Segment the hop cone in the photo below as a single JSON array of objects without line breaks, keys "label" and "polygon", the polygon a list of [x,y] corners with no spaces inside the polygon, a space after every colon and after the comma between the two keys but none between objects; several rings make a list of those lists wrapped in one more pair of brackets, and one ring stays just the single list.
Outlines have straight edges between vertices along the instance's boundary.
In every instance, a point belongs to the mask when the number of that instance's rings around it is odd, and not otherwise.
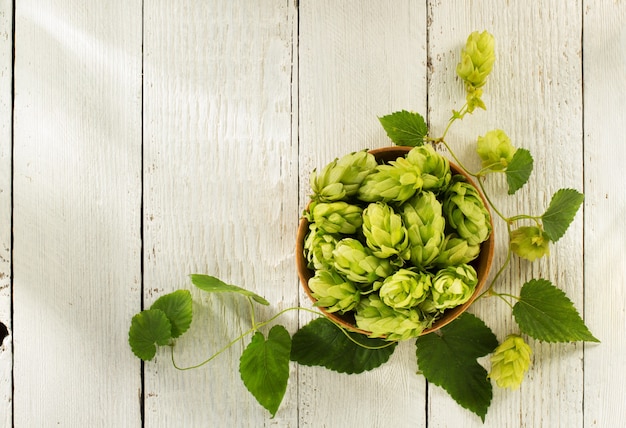
[{"label": "hop cone", "polygon": [[362,227],[366,240],[367,246],[373,250],[373,254],[380,258],[388,258],[393,256],[397,256],[404,260],[408,260],[410,256],[409,242],[408,233],[402,222],[400,215],[396,214],[390,206],[385,203],[378,202],[369,204],[367,208],[363,211],[363,223]]},{"label": "hop cone", "polygon": [[358,240],[351,238],[344,238],[337,243],[332,254],[335,269],[352,281],[364,284],[369,284],[386,277],[392,273],[393,268],[389,260],[376,257],[369,248],[363,246]]},{"label": "hop cone", "polygon": [[478,137],[477,146],[477,152],[482,161],[483,168],[489,168],[493,170],[500,171],[504,170],[512,160],[516,150],[511,143],[510,138],[501,130],[497,129],[488,132],[483,136]]},{"label": "hop cone", "polygon": [[425,300],[429,293],[432,284],[430,275],[426,273],[405,269],[400,269],[392,275],[386,278],[378,291],[381,299],[386,305],[396,309],[408,309],[416,306],[420,303]]},{"label": "hop cone", "polygon": [[494,52],[495,41],[494,37],[486,31],[481,33],[477,32],[470,33],[465,46],[461,53],[461,60],[457,67],[456,71],[458,76],[463,79],[467,87],[474,89],[480,88],[485,85],[487,77],[491,72],[495,61],[495,50]]},{"label": "hop cone", "polygon": [[353,283],[345,279],[337,273],[330,270],[318,270],[312,278],[310,278],[308,284],[313,296],[317,299],[315,306],[324,307],[329,312],[337,312],[344,313],[355,308],[360,300],[360,292]]},{"label": "hop cone", "polygon": [[405,340],[419,336],[423,330],[429,326],[431,322],[421,317],[421,312],[415,309],[410,309],[406,310],[400,309],[395,310],[384,304],[380,298],[375,294],[371,294],[357,305],[355,314],[356,324],[358,328],[371,332],[370,337],[385,337],[389,340]]},{"label": "hop cone", "polygon": [[435,262],[436,265],[441,266],[454,266],[462,264],[466,264],[477,258],[480,252],[480,245],[470,245],[467,240],[464,239],[453,233],[446,236],[443,243],[439,254]]},{"label": "hop cone", "polygon": [[524,376],[530,365],[531,349],[519,335],[509,335],[495,350],[491,357],[491,371],[488,376],[495,380],[499,387],[514,389],[519,388]]},{"label": "hop cone", "polygon": [[432,265],[436,260],[440,252],[444,237],[445,220],[442,214],[442,208],[441,204],[437,199],[434,193],[427,191],[423,191],[402,205],[402,209],[401,216],[408,234],[410,245],[410,260],[416,266],[422,268],[426,268]]},{"label": "hop cone", "polygon": [[537,226],[522,226],[512,232],[510,242],[511,250],[520,257],[532,261],[545,255],[549,255],[549,246],[550,240],[545,232]]},{"label": "hop cone", "polygon": [[437,153],[431,145],[424,145],[413,148],[407,155],[407,161],[418,167],[421,172],[421,177],[423,181],[422,189],[437,192],[445,188],[449,183],[451,179],[451,174],[449,162],[446,158]]},{"label": "hop cone", "polygon": [[454,183],[449,187],[444,196],[443,209],[444,214],[450,226],[455,229],[459,236],[467,240],[469,245],[476,245],[488,239],[491,232],[490,216],[477,190],[470,184],[461,180],[460,176],[455,176]]},{"label": "hop cone", "polygon": [[313,199],[324,202],[331,202],[343,200],[356,194],[364,178],[372,172],[376,167],[377,163],[373,155],[365,151],[359,151],[347,155],[328,164],[319,172],[313,171],[310,178],[311,188],[313,192]]},{"label": "hop cone", "polygon": [[458,266],[451,266],[443,269],[438,272],[433,279],[431,291],[432,297],[431,301],[425,301],[423,307],[426,311],[431,312],[437,311],[441,312],[446,309],[458,306],[468,301],[474,292],[478,281],[476,272],[472,266],[466,264]]},{"label": "hop cone", "polygon": [[312,204],[310,214],[308,217],[310,221],[314,222],[319,229],[329,234],[355,234],[362,224],[362,209],[356,205],[352,205],[342,201],[338,202]]},{"label": "hop cone", "polygon": [[379,165],[374,172],[366,177],[358,191],[357,197],[361,200],[367,202],[397,202],[401,203],[407,200],[422,188],[423,181],[421,177],[421,170],[410,162],[405,158],[401,157],[395,161],[391,161],[388,165]]},{"label": "hop cone", "polygon": [[309,267],[317,270],[331,267],[333,263],[332,253],[337,243],[337,238],[333,235],[326,233],[322,230],[319,230],[315,223],[311,223],[309,227],[310,230],[304,242],[304,248],[305,256],[308,262]]}]

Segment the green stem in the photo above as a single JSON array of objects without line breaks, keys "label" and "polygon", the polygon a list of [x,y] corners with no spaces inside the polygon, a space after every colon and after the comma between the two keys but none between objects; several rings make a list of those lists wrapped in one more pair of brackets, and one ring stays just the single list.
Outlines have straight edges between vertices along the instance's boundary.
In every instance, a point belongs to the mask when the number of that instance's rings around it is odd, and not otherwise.
[{"label": "green stem", "polygon": [[251,297],[246,295],[249,306],[252,328],[256,330],[257,328],[256,324],[255,315],[254,305]]},{"label": "green stem", "polygon": [[231,347],[235,344],[243,339],[248,335],[256,331],[266,325],[272,322],[287,312],[294,310],[304,310],[319,316],[325,316],[322,313],[308,308],[296,307],[290,307],[279,312],[268,320],[255,325],[231,341],[218,351],[202,362],[192,366],[184,367],[180,367],[176,364],[174,356],[174,345],[170,345],[171,351],[171,360],[174,367],[179,370],[183,371],[198,368],[208,363]]}]

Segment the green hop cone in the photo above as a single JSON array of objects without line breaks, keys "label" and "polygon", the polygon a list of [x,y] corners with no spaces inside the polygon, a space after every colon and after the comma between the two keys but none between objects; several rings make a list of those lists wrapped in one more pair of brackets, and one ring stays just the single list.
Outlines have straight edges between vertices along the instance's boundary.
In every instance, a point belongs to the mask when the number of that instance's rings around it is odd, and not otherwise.
[{"label": "green hop cone", "polygon": [[434,193],[429,191],[423,191],[406,202],[402,206],[401,216],[409,237],[410,247],[410,260],[416,266],[422,268],[426,268],[432,265],[436,260],[439,255],[444,238],[445,220],[442,214],[442,205],[437,199]]},{"label": "green hop cone", "polygon": [[376,257],[383,258],[388,258],[396,256],[403,260],[408,260],[410,257],[410,253],[408,233],[403,224],[401,217],[394,212],[393,208],[385,203],[377,202],[368,205],[363,212],[363,222],[362,229],[368,246]]},{"label": "green hop cone", "polygon": [[530,347],[519,335],[509,335],[495,350],[491,357],[491,371],[488,376],[495,381],[499,387],[503,388],[516,389],[520,386],[524,376],[529,368],[531,360],[530,358],[532,352]]},{"label": "green hop cone", "polygon": [[309,225],[309,232],[304,242],[304,253],[307,260],[309,268],[317,270],[331,267],[333,264],[333,259],[332,254],[337,242],[337,238],[333,235],[326,233],[322,230],[318,230],[317,224],[313,223]]},{"label": "green hop cone", "polygon": [[354,234],[359,230],[362,224],[362,208],[340,201],[341,202],[323,203],[315,203],[311,205],[310,214],[308,217],[310,221],[316,224],[319,229],[329,234]]},{"label": "green hop cone", "polygon": [[468,301],[474,292],[478,281],[476,272],[471,265],[464,264],[457,266],[450,266],[443,269],[438,272],[433,279],[431,291],[432,299],[424,302],[423,309],[428,312],[441,311],[458,306]]},{"label": "green hop cone", "polygon": [[393,272],[393,267],[388,259],[381,259],[373,255],[371,250],[363,245],[358,240],[351,238],[345,238],[336,243],[332,255],[335,269],[351,281],[364,284],[370,284],[388,276]]},{"label": "green hop cone", "polygon": [[407,269],[400,269],[392,275],[386,278],[378,291],[381,299],[386,305],[395,309],[409,309],[424,301],[429,294],[432,283],[432,279],[431,275],[424,272],[418,272]]},{"label": "green hop cone", "polygon": [[477,152],[482,161],[482,167],[497,171],[501,171],[505,170],[513,158],[516,150],[511,143],[509,138],[504,131],[497,129],[488,132],[483,136],[478,136],[477,147]]},{"label": "green hop cone", "polygon": [[372,294],[360,301],[356,308],[355,317],[357,327],[366,331],[371,332],[370,337],[384,337],[388,340],[396,341],[405,340],[419,336],[423,330],[433,323],[430,319],[424,319],[420,311],[416,309],[394,309],[383,303],[379,296]]},{"label": "green hop cone", "polygon": [[534,226],[523,226],[511,232],[510,243],[511,250],[520,257],[532,261],[538,258],[549,255],[549,244],[550,240],[544,231],[538,227]]},{"label": "green hop cone", "polygon": [[444,267],[447,266],[454,266],[462,264],[466,264],[477,258],[480,252],[480,244],[470,245],[467,240],[466,240],[453,233],[446,236],[442,245],[438,256],[435,262],[436,265]]},{"label": "green hop cone", "polygon": [[329,270],[318,270],[312,278],[310,278],[308,284],[313,296],[317,299],[315,306],[324,307],[329,312],[337,312],[344,313],[355,308],[360,300],[360,292],[353,283],[345,279],[339,273]]},{"label": "green hop cone", "polygon": [[459,175],[453,178],[453,183],[447,190],[444,195],[443,208],[444,215],[448,223],[458,234],[462,238],[466,239],[469,245],[476,245],[481,243],[488,239],[492,230],[489,213],[475,187],[464,181],[463,177]]},{"label": "green hop cone", "polygon": [[364,178],[372,172],[377,167],[377,163],[373,155],[364,150],[357,152],[351,153],[333,161],[327,165],[318,173],[315,169],[311,174],[310,181],[314,200],[325,202],[331,202],[343,200],[356,194]]},{"label": "green hop cone", "polygon": [[418,146],[410,150],[406,157],[407,161],[419,168],[421,172],[421,177],[423,182],[422,189],[438,192],[446,187],[449,183],[451,179],[451,174],[449,162],[445,157],[436,152],[431,145]]},{"label": "green hop cone", "polygon": [[390,164],[379,165],[374,172],[367,176],[358,190],[357,197],[361,200],[367,202],[395,202],[402,203],[414,195],[417,191],[421,190],[423,183],[421,170],[413,164],[409,162],[403,156],[395,160],[388,163]]},{"label": "green hop cone", "polygon": [[468,38],[465,46],[461,53],[461,59],[456,69],[457,75],[465,82],[466,88],[477,89],[485,85],[487,77],[491,73],[495,59],[495,40],[493,36],[485,30],[481,33],[475,31],[470,34]]}]

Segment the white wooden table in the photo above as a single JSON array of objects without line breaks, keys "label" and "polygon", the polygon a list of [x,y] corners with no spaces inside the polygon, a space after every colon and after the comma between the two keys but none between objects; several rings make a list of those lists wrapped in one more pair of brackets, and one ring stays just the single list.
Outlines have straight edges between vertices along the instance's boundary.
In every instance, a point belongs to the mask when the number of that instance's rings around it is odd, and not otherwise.
[{"label": "white wooden table", "polygon": [[[0,0],[0,320],[10,333],[0,347],[0,426],[213,427],[473,427],[619,427],[626,422],[626,197],[623,165],[626,160],[626,2],[607,0],[474,1],[196,0]],[[533,264],[515,261],[499,286],[513,291],[529,277],[546,277],[566,291],[601,344],[547,345],[532,340],[533,365],[519,391],[496,390],[485,424],[417,374],[413,344],[401,344],[387,365],[363,375],[350,376],[292,364],[290,382],[281,408],[273,420],[244,388],[237,369],[240,344],[199,370],[175,371],[165,350],[145,366],[129,351],[127,336],[131,316],[170,290],[192,287],[187,274],[208,273],[261,294],[273,304],[257,316],[267,318],[285,307],[310,305],[298,282],[293,255],[297,222],[308,196],[308,172],[349,151],[391,145],[376,117],[404,108],[426,114],[434,134],[441,133],[452,108],[459,108],[464,92],[454,73],[461,47],[470,31],[487,29],[496,36],[498,62],[485,90],[486,112],[479,111],[452,129],[448,140],[468,165],[478,165],[472,151],[475,138],[494,128],[504,128],[516,146],[528,148],[536,160],[531,182],[516,197],[498,196],[496,201],[511,214],[524,207],[540,214],[556,189],[570,186],[586,193],[584,207],[549,259]],[[180,364],[199,363],[249,324],[242,300],[225,296],[209,298],[194,290],[196,315],[189,335],[176,346]],[[486,298],[472,308],[501,339],[517,328],[506,305]],[[291,311],[280,320],[292,333],[311,317]],[[504,260],[501,246],[495,263]]]}]

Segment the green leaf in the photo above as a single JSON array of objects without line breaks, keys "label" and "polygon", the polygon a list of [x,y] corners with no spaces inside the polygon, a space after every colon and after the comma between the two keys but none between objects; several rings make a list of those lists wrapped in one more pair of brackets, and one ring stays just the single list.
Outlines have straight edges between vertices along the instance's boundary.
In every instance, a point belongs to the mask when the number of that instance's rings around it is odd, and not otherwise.
[{"label": "green leaf", "polygon": [[276,413],[284,396],[289,376],[289,358],[291,346],[291,338],[287,330],[282,325],[276,325],[270,330],[267,341],[261,332],[256,332],[249,344],[241,355],[239,368],[242,381],[259,403],[271,413],[273,417]]},{"label": "green leaf", "polygon": [[[361,334],[353,333],[347,333],[354,340],[350,340],[340,328],[326,318],[318,318],[298,330],[293,337],[291,359],[303,365],[312,366],[321,366],[337,372],[351,374],[361,373],[379,366],[386,362],[394,352],[397,343],[385,341],[380,339],[371,339]],[[374,347],[380,349],[367,349],[362,346]],[[364,346],[358,345],[355,341]]]},{"label": "green leaf", "polygon": [[403,110],[379,118],[380,121],[388,136],[396,145],[403,146],[409,146],[413,147],[423,145],[424,139],[428,132],[428,128],[424,119],[420,114]]},{"label": "green leaf", "polygon": [[428,381],[443,388],[457,403],[481,417],[483,423],[492,398],[492,386],[487,377],[487,371],[477,362],[477,358],[484,356],[492,352],[498,346],[498,342],[494,334],[484,322],[475,316],[466,312],[454,321],[436,332],[418,337],[416,341],[416,353],[419,368]]},{"label": "green leaf", "polygon": [[573,220],[584,198],[583,194],[573,189],[559,189],[552,197],[549,207],[541,217],[544,229],[550,240],[554,242],[558,241],[564,234]]},{"label": "green leaf", "polygon": [[536,339],[547,342],[559,342],[582,341],[600,342],[591,333],[584,323],[571,301],[564,292],[553,285],[550,281],[542,279],[533,279],[523,285],[520,295],[520,300],[513,306],[513,314],[517,323],[523,332]]},{"label": "green leaf", "polygon": [[192,302],[191,293],[187,290],[178,290],[171,293],[164,295],[159,298],[152,304],[151,309],[160,309],[165,313],[171,324],[171,337],[175,339],[189,329],[192,319]]},{"label": "green leaf", "polygon": [[192,274],[191,277],[192,283],[197,287],[207,292],[217,293],[218,292],[232,292],[241,294],[250,297],[258,303],[268,306],[269,302],[262,297],[252,292],[237,286],[227,284],[219,279],[212,276],[199,274]]},{"label": "green leaf", "polygon": [[515,152],[511,161],[507,167],[505,172],[508,185],[508,194],[511,195],[521,188],[528,181],[533,169],[533,159],[529,151],[519,147]]},{"label": "green leaf", "polygon": [[167,345],[171,337],[171,324],[165,313],[159,309],[145,310],[137,314],[132,318],[129,333],[129,344],[134,354],[141,359],[145,361],[152,360],[156,353],[156,345]]}]

